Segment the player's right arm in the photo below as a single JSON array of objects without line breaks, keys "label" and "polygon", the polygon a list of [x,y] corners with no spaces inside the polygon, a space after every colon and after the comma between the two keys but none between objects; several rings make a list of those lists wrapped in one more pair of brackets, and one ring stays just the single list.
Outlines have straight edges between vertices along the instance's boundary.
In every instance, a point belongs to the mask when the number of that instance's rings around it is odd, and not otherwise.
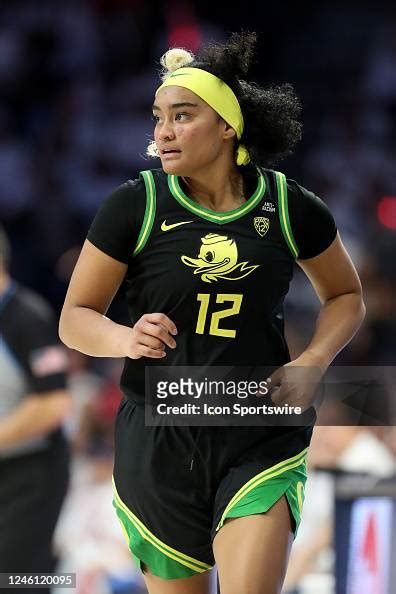
[{"label": "player's right arm", "polygon": [[99,357],[129,357],[135,359],[142,357],[161,358],[165,356],[165,345],[174,348],[176,344],[172,334],[178,333],[175,325],[164,313],[148,313],[142,316],[132,328],[113,322],[105,315],[127,272],[127,265],[111,257],[94,246],[90,241],[86,240],[84,244],[72,275],[60,318],[59,335],[64,345],[89,355]]}]

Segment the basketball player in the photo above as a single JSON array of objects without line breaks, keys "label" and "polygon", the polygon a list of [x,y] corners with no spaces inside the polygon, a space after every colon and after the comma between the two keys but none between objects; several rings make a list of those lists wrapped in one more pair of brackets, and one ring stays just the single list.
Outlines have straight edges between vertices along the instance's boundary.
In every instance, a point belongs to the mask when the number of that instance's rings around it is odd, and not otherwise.
[{"label": "basketball player", "polygon": [[[117,416],[115,438],[114,503],[135,559],[143,571],[149,594],[207,594],[209,585],[208,571],[216,562],[222,594],[275,594],[281,590],[291,544],[299,524],[306,476],[305,461],[313,427],[149,427],[143,416],[145,366],[178,365],[266,365],[274,367],[271,396],[274,402],[299,402],[308,408],[313,394],[309,386],[313,368],[323,373],[356,332],[364,316],[361,285],[355,269],[343,245],[329,209],[316,195],[269,167],[291,152],[300,137],[299,102],[290,85],[264,88],[245,80],[254,51],[255,33],[233,34],[227,43],[208,46],[196,58],[185,50],[174,48],[162,57],[163,81],[156,92],[153,106],[154,140],[148,151],[161,157],[161,168],[141,172],[139,178],[125,182],[102,204],[90,228],[68,289],[60,324],[60,336],[67,345],[93,356],[126,357],[121,386],[124,396]],[[306,274],[323,305],[311,340],[304,351],[292,362],[283,333],[282,305],[296,262]],[[105,316],[112,299],[124,280],[131,319],[130,327],[118,325]],[[293,384],[289,376],[292,366],[304,370],[301,381]]]}]

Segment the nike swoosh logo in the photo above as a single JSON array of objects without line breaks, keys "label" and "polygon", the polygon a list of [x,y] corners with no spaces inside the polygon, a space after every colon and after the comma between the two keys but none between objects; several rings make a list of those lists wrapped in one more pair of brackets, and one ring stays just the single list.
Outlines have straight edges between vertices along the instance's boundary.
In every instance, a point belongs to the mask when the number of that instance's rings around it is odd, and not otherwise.
[{"label": "nike swoosh logo", "polygon": [[182,221],[177,223],[171,224],[166,224],[166,220],[164,220],[161,225],[161,230],[164,231],[168,231],[181,225],[182,225],[194,222],[192,221]]}]

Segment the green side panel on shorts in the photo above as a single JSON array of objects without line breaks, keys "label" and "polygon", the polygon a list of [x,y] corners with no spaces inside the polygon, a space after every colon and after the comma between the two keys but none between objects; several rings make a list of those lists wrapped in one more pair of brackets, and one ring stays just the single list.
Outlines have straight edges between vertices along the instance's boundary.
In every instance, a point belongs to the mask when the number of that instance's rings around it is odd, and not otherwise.
[{"label": "green side panel on shorts", "polygon": [[289,248],[295,259],[297,259],[299,251],[292,230],[289,217],[288,204],[288,197],[286,177],[283,173],[274,170],[278,195],[278,209],[282,232]]},{"label": "green side panel on shorts", "polygon": [[123,502],[118,495],[113,478],[113,490],[114,494],[113,505],[115,507],[117,516],[120,521],[127,539],[128,545],[138,568],[142,562],[147,565],[151,573],[164,579],[173,579],[190,577],[211,569],[211,566],[174,549],[156,537]]},{"label": "green side panel on shorts", "polygon": [[221,528],[227,518],[237,518],[268,511],[284,494],[286,497],[295,522],[294,536],[296,536],[300,521],[304,495],[304,488],[307,476],[306,469],[306,458],[307,448],[297,455],[281,462],[255,476],[239,489],[225,509],[215,531]]},{"label": "green side panel on shorts", "polygon": [[301,515],[303,507],[305,493],[306,471],[304,476],[304,469],[303,469],[300,477],[295,477],[291,484],[289,488],[285,493],[289,506],[295,521],[294,537],[296,537],[301,520]]},{"label": "green side panel on shorts", "polygon": [[135,248],[133,252],[133,256],[138,255],[142,250],[146,244],[151,232],[155,216],[156,208],[156,189],[153,175],[151,171],[147,170],[148,171],[141,171],[140,174],[144,180],[146,191],[146,205],[144,218]]}]

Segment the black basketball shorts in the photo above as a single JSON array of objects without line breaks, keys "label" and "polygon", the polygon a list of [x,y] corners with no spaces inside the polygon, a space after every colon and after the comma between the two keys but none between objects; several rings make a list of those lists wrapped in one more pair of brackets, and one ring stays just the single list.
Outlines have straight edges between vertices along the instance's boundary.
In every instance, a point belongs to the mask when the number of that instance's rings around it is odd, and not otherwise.
[{"label": "black basketball shorts", "polygon": [[120,404],[115,427],[115,458],[113,483],[114,495],[113,504],[126,536],[129,548],[138,566],[146,565],[153,574],[166,579],[187,577],[209,570],[214,564],[212,541],[226,519],[267,512],[284,494],[289,505],[295,533],[298,528],[303,501],[306,476],[306,456],[312,429],[300,427],[227,427],[145,426],[144,407],[124,398]]}]

